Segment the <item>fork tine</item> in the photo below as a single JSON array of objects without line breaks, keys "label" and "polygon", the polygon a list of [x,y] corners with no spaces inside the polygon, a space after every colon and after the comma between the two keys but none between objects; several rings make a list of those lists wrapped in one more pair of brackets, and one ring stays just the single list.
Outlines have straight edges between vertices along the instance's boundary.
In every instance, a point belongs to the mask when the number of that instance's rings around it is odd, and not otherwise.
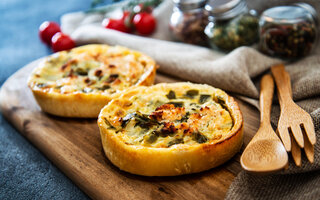
[{"label": "fork tine", "polygon": [[292,147],[291,151],[293,159],[297,167],[298,165],[300,168],[301,164],[301,150],[297,143],[296,142],[293,136],[289,137],[291,138]]},{"label": "fork tine", "polygon": [[278,129],[277,131],[280,137],[285,148],[287,152],[291,151],[291,145],[290,136],[287,128],[286,128],[279,126],[278,125]]},{"label": "fork tine", "polygon": [[303,128],[304,143],[305,141],[304,145],[304,149],[306,156],[310,163],[313,163],[314,161],[314,147],[310,142],[307,137],[305,130]]},{"label": "fork tine", "polygon": [[305,123],[301,125],[304,127],[306,134],[307,135],[309,140],[312,145],[314,145],[316,142],[315,131],[314,126],[312,120],[312,119],[309,120]]},{"label": "fork tine", "polygon": [[304,146],[304,142],[303,135],[301,129],[302,128],[298,125],[294,124],[290,127],[291,129],[293,137],[294,135],[295,140],[300,147],[303,148]]}]

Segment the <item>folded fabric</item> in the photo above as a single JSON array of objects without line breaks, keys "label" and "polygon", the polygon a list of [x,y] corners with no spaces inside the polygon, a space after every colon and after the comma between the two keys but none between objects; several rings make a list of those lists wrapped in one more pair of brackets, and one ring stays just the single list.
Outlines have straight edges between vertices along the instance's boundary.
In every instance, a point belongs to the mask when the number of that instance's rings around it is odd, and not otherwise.
[{"label": "folded fabric", "polygon": [[[155,59],[160,66],[159,71],[185,80],[202,83],[206,83],[233,93],[258,100],[259,94],[259,83],[261,75],[267,72],[272,65],[279,63],[286,63],[286,69],[291,76],[293,96],[294,100],[313,117],[318,141],[320,140],[320,51],[319,45],[312,54],[294,63],[288,63],[280,59],[268,57],[251,47],[241,47],[236,49],[228,54],[226,54],[203,47],[185,44],[172,41],[168,25],[170,15],[172,11],[172,4],[171,0],[165,0],[158,8],[153,11],[158,20],[158,25],[157,30],[150,38],[143,37],[106,29],[101,26],[101,22],[105,15],[100,13],[71,13],[61,17],[63,31],[71,35],[78,45],[93,43],[105,43],[111,45],[119,45],[124,46],[144,52]],[[267,186],[268,181],[281,179],[283,184],[287,183],[294,187],[296,183],[290,180],[301,180],[298,178],[288,178],[289,175],[274,175],[278,178],[265,178],[257,179],[257,184],[252,181],[253,177],[245,172],[241,172],[231,186],[227,196],[228,199],[245,199],[258,198],[255,192],[261,191],[259,198],[269,199],[278,197]],[[291,162],[288,170],[282,173],[287,174],[319,170],[320,168],[320,152],[319,141],[315,146],[315,161],[311,166],[304,157],[301,168],[298,168]],[[271,6],[283,4],[296,1],[255,1],[253,0],[248,2],[250,7],[261,11]],[[272,110],[272,123],[276,126],[279,116],[279,106],[274,106]],[[315,0],[305,1],[314,6],[320,12],[320,4]],[[274,189],[281,189],[286,192],[290,192],[293,188],[285,186],[286,187],[271,187]],[[311,183],[320,183],[320,176],[318,171]],[[254,184],[260,185],[261,188],[254,189]],[[124,5],[127,1],[119,3]],[[317,194],[319,194],[320,189],[317,189]]]}]

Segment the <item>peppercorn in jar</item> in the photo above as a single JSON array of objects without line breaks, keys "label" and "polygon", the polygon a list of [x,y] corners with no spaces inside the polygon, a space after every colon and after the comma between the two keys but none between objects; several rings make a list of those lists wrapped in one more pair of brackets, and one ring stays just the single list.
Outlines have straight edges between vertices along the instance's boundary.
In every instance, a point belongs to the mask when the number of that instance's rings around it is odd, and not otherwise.
[{"label": "peppercorn in jar", "polygon": [[170,20],[170,28],[173,36],[176,40],[187,43],[192,44],[206,46],[207,44],[206,37],[204,33],[204,30],[208,22],[208,14],[204,9],[205,3],[206,5],[207,0],[172,0],[175,4],[173,10]]},{"label": "peppercorn in jar", "polygon": [[268,9],[262,13],[259,23],[260,27],[260,40],[259,47],[261,51],[265,53],[273,56],[277,56],[289,59],[299,58],[306,55],[310,53],[316,44],[317,40],[317,14],[313,7],[305,3],[298,3],[293,5],[285,6],[279,6]]},{"label": "peppercorn in jar", "polygon": [[226,51],[230,51],[238,47],[243,46],[251,45],[258,40],[258,18],[256,12],[253,10],[248,10],[245,0],[209,0],[205,8],[209,13],[209,23],[205,29],[205,33],[207,36],[210,44],[212,48],[221,50]]}]

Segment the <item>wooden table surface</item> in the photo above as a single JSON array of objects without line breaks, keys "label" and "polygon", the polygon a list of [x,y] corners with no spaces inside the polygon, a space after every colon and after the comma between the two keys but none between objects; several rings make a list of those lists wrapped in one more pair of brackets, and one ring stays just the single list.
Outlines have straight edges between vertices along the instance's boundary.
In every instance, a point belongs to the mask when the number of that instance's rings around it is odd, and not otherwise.
[{"label": "wooden table surface", "polygon": [[[76,184],[93,199],[223,199],[226,193],[228,188],[237,174],[242,170],[239,161],[240,153],[236,154],[231,160],[216,168],[201,173],[172,177],[146,177],[134,175],[121,171],[113,165],[105,156],[102,149],[98,127],[95,119],[73,119],[57,117],[45,114],[39,108],[26,84],[29,74],[39,61],[36,61],[26,66],[14,74],[3,84],[0,94],[0,107],[4,116],[16,127],[19,132],[35,145],[39,149]],[[238,100],[244,119],[244,144],[241,152],[248,143],[257,130],[259,125],[259,113],[257,109],[250,105]],[[156,82],[171,82],[182,81],[177,79],[163,75],[158,74],[156,78]]]}]

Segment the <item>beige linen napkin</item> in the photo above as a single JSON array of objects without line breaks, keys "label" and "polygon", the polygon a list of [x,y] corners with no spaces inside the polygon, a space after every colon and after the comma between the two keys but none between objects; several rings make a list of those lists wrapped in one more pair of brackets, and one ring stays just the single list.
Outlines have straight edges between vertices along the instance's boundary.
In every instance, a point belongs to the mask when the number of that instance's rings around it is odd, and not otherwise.
[{"label": "beige linen napkin", "polygon": [[[229,53],[225,54],[205,48],[171,41],[168,23],[172,8],[172,0],[166,0],[153,12],[158,20],[158,26],[156,31],[151,37],[147,38],[106,29],[101,26],[101,22],[105,14],[72,13],[64,15],[61,20],[62,24],[62,30],[66,33],[71,35],[78,45],[93,43],[105,43],[111,45],[121,45],[144,52],[155,59],[160,66],[158,71],[187,80],[200,83],[206,83],[233,93],[254,99],[255,103],[259,95],[259,83],[261,75],[267,72],[272,65],[284,61],[264,55],[250,47],[240,47]],[[318,142],[315,146],[315,162],[311,165],[303,158],[302,167],[298,168],[291,162],[288,170],[281,174],[261,177],[241,172],[230,187],[226,197],[228,199],[268,199],[281,198],[286,199],[295,198],[320,198],[320,188],[315,185],[320,183],[320,172],[315,170],[320,170],[320,149],[319,145],[320,135],[320,46],[312,54],[294,63],[286,63],[286,68],[291,77],[293,96],[296,102],[304,109],[310,113],[314,120]],[[275,5],[287,4],[291,1],[261,1],[248,1],[249,6],[260,11]],[[279,106],[275,105],[272,110],[272,122],[276,126],[279,115]],[[316,0],[306,1],[320,11],[320,2]],[[126,4],[126,1],[119,4]],[[294,173],[306,172],[301,174]]]}]

